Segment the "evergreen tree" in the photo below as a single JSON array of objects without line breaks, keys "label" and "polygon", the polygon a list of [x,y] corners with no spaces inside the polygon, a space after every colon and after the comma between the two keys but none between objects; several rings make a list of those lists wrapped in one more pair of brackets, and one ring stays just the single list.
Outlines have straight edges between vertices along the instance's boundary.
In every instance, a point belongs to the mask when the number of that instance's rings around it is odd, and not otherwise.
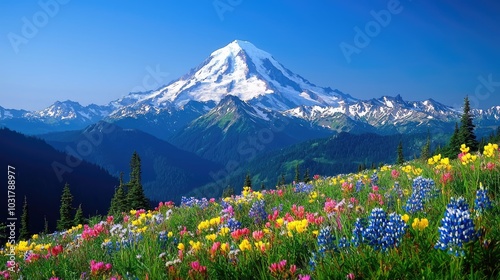
[{"label": "evergreen tree", "polygon": [[44,234],[48,234],[49,232],[49,231],[48,221],[45,215],[44,218],[44,228],[43,232]]},{"label": "evergreen tree", "polygon": [[300,182],[300,177],[299,164],[296,164],[295,171],[295,175],[294,180],[296,183]]},{"label": "evergreen tree", "polygon": [[246,178],[245,176],[244,187],[246,187],[252,188],[252,183],[250,173],[247,173]]},{"label": "evergreen tree", "polygon": [[284,174],[281,174],[280,185],[281,186],[287,185],[286,184],[286,182]]},{"label": "evergreen tree", "polygon": [[63,189],[63,192],[61,196],[60,214],[60,218],[57,222],[57,229],[61,231],[63,231],[72,227],[73,221],[71,213],[73,209],[72,205],[73,197],[70,191],[69,184],[66,183]]},{"label": "evergreen tree", "polygon": [[470,103],[467,95],[464,100],[464,104],[463,113],[461,118],[459,131],[458,138],[460,145],[465,144],[469,147],[471,151],[478,151],[478,142],[474,133],[474,129],[475,127],[470,110]]},{"label": "evergreen tree", "polygon": [[141,180],[141,160],[137,152],[134,152],[132,156],[130,164],[131,168],[129,187],[127,195],[128,209],[149,209],[149,202],[144,193]]},{"label": "evergreen tree", "polygon": [[454,158],[458,157],[457,156],[460,152],[460,147],[459,132],[459,128],[458,123],[455,123],[455,127],[454,132],[450,139],[448,146],[447,146],[443,149],[445,157]]},{"label": "evergreen tree", "polygon": [[108,215],[117,216],[121,215],[122,213],[127,211],[127,200],[127,196],[124,183],[123,180],[123,172],[121,172],[120,175],[120,182],[118,187],[116,188],[115,193],[111,201],[109,210]]},{"label": "evergreen tree", "polygon": [[73,221],[73,225],[76,226],[80,224],[85,224],[85,218],[84,218],[82,209],[81,204],[80,204],[77,210]]},{"label": "evergreen tree", "polygon": [[234,195],[234,188],[232,188],[229,184],[223,191],[222,196],[223,198],[230,197],[233,195]]},{"label": "evergreen tree", "polygon": [[398,146],[397,149],[397,157],[396,164],[403,164],[405,161],[403,153],[403,146],[402,141],[400,141]]},{"label": "evergreen tree", "polygon": [[430,135],[429,130],[427,134],[427,139],[425,144],[422,148],[421,152],[420,159],[425,161],[431,157],[431,153],[430,149],[431,145]]},{"label": "evergreen tree", "polygon": [[21,219],[21,227],[19,233],[19,239],[22,240],[28,240],[30,237],[31,236],[29,230],[29,212],[28,207],[27,198],[25,195],[24,200],[24,201]]},{"label": "evergreen tree", "polygon": [[359,164],[358,167],[358,172],[360,172],[367,169],[366,168],[365,162],[364,164],[363,162]]},{"label": "evergreen tree", "polygon": [[[0,223],[0,241],[3,241],[7,236],[6,231],[7,233],[7,228],[6,224],[2,223]],[[4,244],[4,242],[0,243],[3,244]]]},{"label": "evergreen tree", "polygon": [[304,176],[304,182],[306,183],[310,181],[311,181],[310,175],[309,168],[306,168],[306,170]]}]

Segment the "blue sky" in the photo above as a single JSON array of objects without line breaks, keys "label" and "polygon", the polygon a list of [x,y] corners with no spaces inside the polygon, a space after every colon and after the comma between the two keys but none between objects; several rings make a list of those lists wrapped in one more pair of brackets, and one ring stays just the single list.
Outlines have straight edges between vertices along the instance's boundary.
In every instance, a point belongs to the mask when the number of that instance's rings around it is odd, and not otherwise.
[{"label": "blue sky", "polygon": [[[224,46],[235,39],[248,40],[258,47],[269,52],[286,67],[320,86],[329,86],[363,99],[400,94],[405,100],[420,100],[431,98],[451,106],[460,106],[466,93],[470,96],[474,107],[485,108],[500,104],[500,3],[496,1],[356,1],[282,0],[270,1],[244,0],[120,1],[116,0],[104,1],[49,0],[29,1],[3,0],[0,5],[0,106],[7,108],[37,110],[45,108],[57,100],[73,100],[85,105],[90,103],[103,104],[118,98],[139,87],[151,89],[181,76],[204,60],[214,50]],[[162,74],[153,82],[143,83],[144,78],[151,74],[149,69],[158,69]],[[369,40],[356,43],[357,29],[363,31]],[[355,52],[346,56],[340,45],[356,48]],[[373,14],[383,14],[381,24],[377,22]]]}]

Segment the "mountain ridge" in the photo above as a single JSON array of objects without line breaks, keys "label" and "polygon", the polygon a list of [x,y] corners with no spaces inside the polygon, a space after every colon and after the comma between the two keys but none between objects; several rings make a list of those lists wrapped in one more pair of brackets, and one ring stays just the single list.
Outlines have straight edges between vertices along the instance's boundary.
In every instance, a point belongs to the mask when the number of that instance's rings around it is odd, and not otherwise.
[{"label": "mountain ridge", "polygon": [[[399,94],[394,97],[386,96],[364,100],[355,98],[337,89],[317,86],[299,75],[292,72],[279,62],[269,53],[258,48],[248,41],[236,40],[213,52],[200,64],[181,77],[155,90],[130,93],[105,105],[92,104],[84,106],[72,101],[57,101],[52,105],[40,111],[10,110],[0,107],[0,125],[29,134],[36,134],[58,131],[81,129],[100,120],[116,122],[121,126],[129,128],[142,128],[148,133],[165,140],[173,137],[187,127],[196,119],[206,114],[227,96],[234,96],[257,110],[273,111],[290,118],[290,122],[301,118],[311,125],[338,131],[351,131],[355,133],[377,130],[383,134],[421,132],[436,126],[436,133],[450,133],[453,129],[453,124],[459,120],[460,111],[429,98],[423,101],[405,101]],[[472,109],[473,116],[480,120],[477,125],[489,127],[500,121],[500,106],[493,106],[486,110]]]}]

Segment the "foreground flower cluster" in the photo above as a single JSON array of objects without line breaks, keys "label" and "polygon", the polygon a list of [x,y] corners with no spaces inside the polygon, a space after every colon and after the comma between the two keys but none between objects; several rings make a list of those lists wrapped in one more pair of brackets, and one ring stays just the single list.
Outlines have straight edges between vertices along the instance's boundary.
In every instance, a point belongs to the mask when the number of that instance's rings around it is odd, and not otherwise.
[{"label": "foreground flower cluster", "polygon": [[255,191],[248,187],[243,188],[241,194],[222,199],[184,198],[177,208],[172,202],[161,203],[153,210],[136,209],[115,217],[105,217],[68,230],[47,235],[36,235],[29,240],[6,246],[1,252],[0,279],[17,279],[24,275],[26,279],[374,279],[437,278],[446,277],[474,279],[499,277],[496,260],[500,255],[500,241],[498,193],[500,186],[498,145],[489,144],[482,155],[471,154],[465,145],[455,160],[435,155],[425,162],[415,162],[401,166],[386,166],[362,173],[327,177],[314,176],[314,181],[269,190]]}]

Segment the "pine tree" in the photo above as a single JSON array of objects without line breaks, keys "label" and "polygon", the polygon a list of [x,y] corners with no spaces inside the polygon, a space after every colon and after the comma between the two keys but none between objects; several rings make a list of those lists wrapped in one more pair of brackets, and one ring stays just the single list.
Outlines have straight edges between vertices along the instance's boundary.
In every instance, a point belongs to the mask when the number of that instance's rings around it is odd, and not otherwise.
[{"label": "pine tree", "polygon": [[108,212],[108,215],[114,216],[118,216],[130,209],[127,209],[127,196],[125,186],[123,180],[123,172],[121,172],[120,175],[120,182],[118,187],[116,188],[115,193],[112,199],[110,204],[110,208]]},{"label": "pine tree", "polygon": [[252,183],[250,173],[247,173],[246,178],[245,176],[244,187],[246,187],[252,188]]},{"label": "pine tree", "polygon": [[85,224],[85,218],[84,218],[82,209],[81,204],[80,204],[77,210],[73,221],[73,225],[76,226],[80,224]]},{"label": "pine tree", "polygon": [[149,204],[148,200],[145,196],[141,181],[141,160],[137,152],[134,152],[132,156],[130,164],[131,168],[130,180],[129,184],[129,189],[127,194],[127,198],[128,208],[133,209],[149,209]]},{"label": "pine tree", "polygon": [[421,152],[420,159],[426,161],[429,157],[430,159],[431,153],[430,149],[431,145],[430,134],[428,130],[427,137],[427,139],[425,144],[422,148]]},{"label": "pine tree", "polygon": [[458,138],[460,145],[465,144],[469,147],[471,151],[478,151],[478,142],[474,133],[475,126],[473,123],[473,119],[470,110],[470,103],[467,95],[464,100],[464,104],[463,113],[461,118],[459,131]]},{"label": "pine tree", "polygon": [[[0,241],[3,241],[7,236],[7,225],[3,223],[0,223]],[[4,244],[4,242],[0,243],[3,244]]]},{"label": "pine tree", "polygon": [[296,164],[295,171],[295,175],[294,180],[296,183],[300,182],[300,175],[299,164]]},{"label": "pine tree", "polygon": [[447,145],[444,149],[443,148],[445,157],[452,158],[456,158],[457,156],[460,152],[460,147],[459,132],[459,128],[458,123],[455,123],[455,127],[454,132],[450,139],[448,146]]},{"label": "pine tree", "polygon": [[49,232],[49,231],[48,221],[45,215],[44,218],[44,228],[43,232],[44,234],[48,234]]},{"label": "pine tree", "polygon": [[281,186],[287,185],[286,184],[286,182],[284,174],[281,174],[280,185]]},{"label": "pine tree", "polygon": [[402,141],[400,141],[398,146],[397,149],[397,157],[396,164],[403,164],[405,161],[403,153],[403,146]]},{"label": "pine tree", "polygon": [[60,218],[57,222],[57,229],[61,231],[63,231],[72,227],[73,221],[71,213],[73,209],[72,205],[73,197],[70,191],[69,184],[66,183],[63,189],[63,192],[61,196],[60,214]]},{"label": "pine tree", "polygon": [[310,175],[309,168],[307,168],[304,175],[304,182],[307,183],[310,181],[311,181]]},{"label": "pine tree", "polygon": [[229,184],[223,191],[222,196],[223,198],[230,197],[234,195],[234,188],[232,188]]},{"label": "pine tree", "polygon": [[29,230],[29,210],[27,201],[27,197],[25,195],[24,200],[24,201],[21,219],[21,227],[19,233],[19,239],[22,240],[28,240],[30,237],[31,236]]}]

